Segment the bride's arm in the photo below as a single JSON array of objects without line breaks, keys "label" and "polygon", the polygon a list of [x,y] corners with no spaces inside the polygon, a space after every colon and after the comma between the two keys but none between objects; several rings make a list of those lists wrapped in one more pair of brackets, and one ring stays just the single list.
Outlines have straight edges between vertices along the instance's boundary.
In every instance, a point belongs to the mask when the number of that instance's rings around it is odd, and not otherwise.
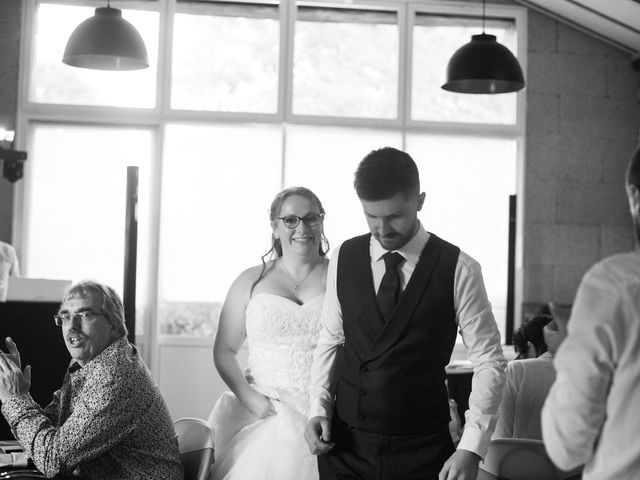
[{"label": "bride's arm", "polygon": [[255,278],[252,268],[241,274],[231,286],[224,303],[220,316],[220,320],[213,351],[214,363],[217,370],[223,380],[247,409],[260,418],[275,414],[275,410],[269,399],[252,388],[248,383],[240,367],[237,357],[238,351],[245,339],[246,334],[245,321],[245,312],[249,297],[250,288]]}]

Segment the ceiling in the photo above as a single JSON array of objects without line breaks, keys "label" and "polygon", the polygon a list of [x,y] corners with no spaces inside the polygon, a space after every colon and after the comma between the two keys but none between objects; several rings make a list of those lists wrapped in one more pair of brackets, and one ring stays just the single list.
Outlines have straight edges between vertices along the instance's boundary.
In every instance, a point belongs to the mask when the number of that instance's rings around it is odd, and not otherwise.
[{"label": "ceiling", "polygon": [[519,3],[548,15],[607,42],[629,52],[635,59],[640,53],[640,0],[515,0]]}]

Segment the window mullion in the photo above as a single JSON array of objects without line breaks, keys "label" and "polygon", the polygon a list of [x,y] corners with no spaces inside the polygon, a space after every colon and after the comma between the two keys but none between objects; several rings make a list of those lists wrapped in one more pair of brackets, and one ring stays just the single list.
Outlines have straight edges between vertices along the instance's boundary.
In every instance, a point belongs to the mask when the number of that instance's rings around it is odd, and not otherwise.
[{"label": "window mullion", "polygon": [[157,92],[156,108],[160,113],[161,121],[164,121],[164,117],[171,108],[171,91],[172,83],[171,79],[172,69],[173,41],[174,41],[173,34],[174,18],[176,10],[176,0],[159,0],[160,4],[160,12],[158,53]]},{"label": "window mullion", "polygon": [[398,98],[398,116],[402,131],[402,149],[406,151],[406,128],[411,109],[411,82],[412,64],[411,60],[412,48],[412,38],[413,12],[404,3],[398,12],[398,20],[400,40],[399,47],[399,52],[400,56],[399,61]]},{"label": "window mullion", "polygon": [[286,122],[290,120],[292,115],[293,81],[293,64],[295,29],[295,25],[297,12],[295,1],[283,0],[280,5],[281,13],[281,53],[280,57],[281,61],[279,81],[280,85],[279,113],[281,117]]}]

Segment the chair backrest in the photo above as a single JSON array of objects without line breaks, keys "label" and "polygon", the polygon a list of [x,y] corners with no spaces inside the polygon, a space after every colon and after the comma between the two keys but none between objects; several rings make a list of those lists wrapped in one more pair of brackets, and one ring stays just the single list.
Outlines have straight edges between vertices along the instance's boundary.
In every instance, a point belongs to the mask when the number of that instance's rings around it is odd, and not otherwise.
[{"label": "chair backrest", "polygon": [[541,440],[499,438],[492,440],[484,460],[479,464],[478,480],[560,480],[579,479],[581,475],[581,468],[566,472],[557,468],[550,459]]},{"label": "chair backrest", "polygon": [[184,480],[208,480],[210,467],[214,460],[214,441],[212,432],[207,422],[198,418],[186,417],[174,421],[174,428],[177,435],[181,460],[184,467]]},{"label": "chair backrest", "polygon": [[25,480],[42,479],[46,479],[46,476],[35,469],[29,468],[24,468],[22,469],[15,469],[3,471],[0,475],[0,479],[4,480],[15,479]]}]

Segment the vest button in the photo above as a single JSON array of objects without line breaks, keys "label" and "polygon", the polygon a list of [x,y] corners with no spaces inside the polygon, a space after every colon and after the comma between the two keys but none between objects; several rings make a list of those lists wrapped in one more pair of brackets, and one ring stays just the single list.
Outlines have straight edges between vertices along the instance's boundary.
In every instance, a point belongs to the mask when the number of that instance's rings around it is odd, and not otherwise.
[{"label": "vest button", "polygon": [[361,397],[365,397],[367,394],[367,392],[363,390],[362,389],[359,393]]},{"label": "vest button", "polygon": [[367,415],[365,414],[360,414],[359,417],[359,419],[364,421],[365,419],[366,421]]},{"label": "vest button", "polygon": [[367,365],[362,365],[360,369],[361,371],[367,373],[369,369]]}]

